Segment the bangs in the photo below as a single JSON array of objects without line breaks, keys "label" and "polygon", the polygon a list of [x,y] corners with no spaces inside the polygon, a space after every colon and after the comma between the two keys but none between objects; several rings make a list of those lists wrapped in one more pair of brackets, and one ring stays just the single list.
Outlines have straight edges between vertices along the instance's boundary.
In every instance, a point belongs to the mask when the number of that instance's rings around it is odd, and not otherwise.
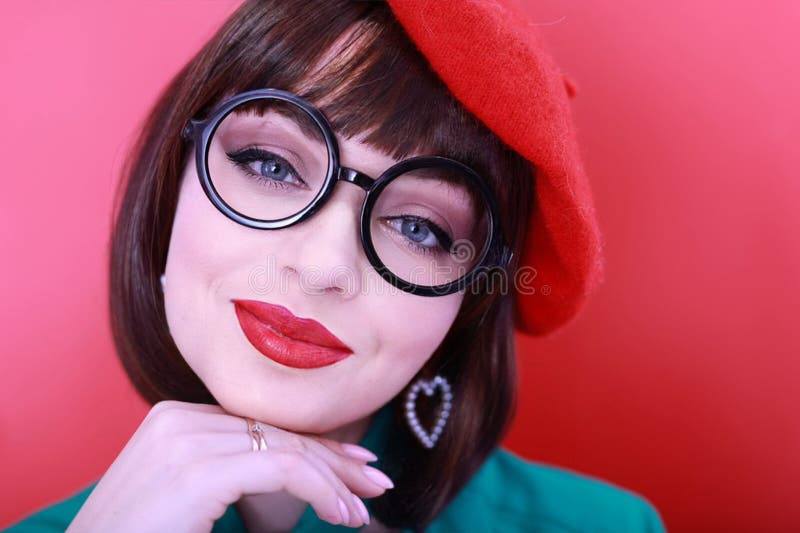
[{"label": "bangs", "polygon": [[247,90],[270,87],[291,91],[309,100],[326,115],[337,135],[350,139],[357,139],[396,159],[402,159],[415,155],[441,155],[461,161],[485,175],[492,166],[486,158],[502,144],[479,120],[465,110],[451,94],[407,36],[384,2],[304,2],[290,13],[280,9],[262,10],[249,29],[260,33],[239,36],[233,43],[247,43],[248,47],[230,51],[237,63],[236,68],[226,67],[227,76],[235,73],[235,83],[226,83],[230,92],[218,98]]}]

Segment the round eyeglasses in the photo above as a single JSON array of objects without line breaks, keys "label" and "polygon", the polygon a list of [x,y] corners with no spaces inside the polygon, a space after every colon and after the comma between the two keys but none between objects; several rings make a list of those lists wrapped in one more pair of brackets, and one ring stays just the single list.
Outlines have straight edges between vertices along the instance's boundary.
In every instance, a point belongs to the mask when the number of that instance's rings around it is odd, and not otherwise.
[{"label": "round eyeglasses", "polygon": [[475,171],[460,162],[440,156],[418,156],[402,160],[384,171],[377,179],[357,170],[339,165],[339,150],[332,127],[321,111],[308,101],[290,92],[268,88],[243,92],[226,99],[203,120],[190,119],[182,132],[184,139],[194,142],[199,180],[208,198],[225,216],[247,227],[270,230],[281,229],[300,222],[321,208],[339,181],[349,182],[366,191],[360,214],[360,240],[368,260],[381,277],[399,289],[422,296],[437,296],[450,294],[468,286],[486,268],[507,266],[512,254],[501,238],[496,203],[486,183]]}]

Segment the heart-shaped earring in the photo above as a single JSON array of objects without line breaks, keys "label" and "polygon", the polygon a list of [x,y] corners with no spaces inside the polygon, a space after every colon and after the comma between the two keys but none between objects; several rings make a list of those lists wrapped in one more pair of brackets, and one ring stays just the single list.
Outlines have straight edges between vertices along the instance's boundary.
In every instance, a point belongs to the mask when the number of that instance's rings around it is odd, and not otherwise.
[{"label": "heart-shaped earring", "polygon": [[[452,395],[450,386],[447,380],[443,376],[437,375],[431,380],[418,379],[408,391],[406,401],[406,417],[412,430],[424,447],[429,449],[433,448],[440,436],[450,414]],[[431,432],[427,432],[422,426],[416,414],[416,400],[420,390],[424,391],[427,397],[432,397],[437,387],[442,389],[442,402],[437,419]]]}]

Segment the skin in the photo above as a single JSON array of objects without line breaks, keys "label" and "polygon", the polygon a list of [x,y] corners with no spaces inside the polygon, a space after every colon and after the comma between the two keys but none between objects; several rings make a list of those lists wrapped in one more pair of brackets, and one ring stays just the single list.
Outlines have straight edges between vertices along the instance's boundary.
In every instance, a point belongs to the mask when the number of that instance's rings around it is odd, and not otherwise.
[{"label": "skin", "polygon": [[[356,442],[363,434],[373,413],[402,390],[426,362],[452,326],[464,293],[432,298],[416,296],[395,289],[377,277],[364,254],[358,235],[358,213],[364,192],[349,183],[339,183],[324,207],[304,222],[273,232],[244,227],[225,217],[209,201],[199,183],[193,157],[189,159],[183,177],[166,266],[165,306],[171,333],[184,358],[227,412],[260,420],[289,431],[323,435],[341,442]],[[263,356],[248,342],[235,316],[232,298],[256,299],[285,306],[298,316],[316,319],[353,349],[354,354],[332,365],[315,369],[297,369],[283,366]],[[341,163],[376,176],[397,161],[356,139],[339,138]],[[291,509],[298,517],[303,505],[273,505],[279,498],[271,494],[246,496],[240,504],[256,522],[266,521],[252,509]],[[264,266],[275,290],[267,295],[249,285],[250,272]],[[342,278],[342,269],[359,275]]]},{"label": "skin", "polygon": [[[358,209],[364,193],[353,185],[341,182],[324,207],[305,222],[277,231],[255,230],[230,221],[207,200],[190,157],[184,170],[166,266],[165,306],[171,333],[183,357],[215,396],[219,406],[165,400],[155,405],[77,513],[67,531],[136,531],[207,532],[230,504],[235,504],[249,531],[286,531],[296,523],[308,503],[322,520],[356,527],[368,524],[368,531],[385,531],[380,523],[370,520],[359,498],[373,498],[394,487],[391,480],[367,463],[376,457],[357,445],[376,410],[396,396],[422,368],[451,327],[463,298],[463,292],[430,299],[396,290],[375,275],[365,275],[369,286],[330,275],[345,266],[355,272],[371,272],[357,234]],[[311,369],[290,368],[265,357],[247,340],[235,316],[232,298],[258,299],[288,307],[295,315],[316,319],[352,348],[353,354],[329,366]],[[341,162],[375,176],[396,161],[355,139],[340,139]],[[268,293],[254,289],[248,278],[252,269],[269,264],[272,257],[274,275],[285,275],[285,284]],[[263,422],[269,450],[253,452],[244,416]],[[301,274],[311,265],[322,275],[304,281]]]},{"label": "skin", "polygon": [[[351,184],[340,182],[321,210],[301,224],[275,231],[254,230],[228,219],[211,204],[200,186],[193,157],[189,157],[184,168],[166,265],[165,309],[171,334],[184,359],[217,399],[219,406],[166,400],[156,403],[80,509],[67,531],[135,531],[208,532],[229,505],[235,504],[249,531],[286,531],[295,524],[308,503],[322,520],[357,527],[369,522],[368,531],[386,530],[377,520],[370,522],[360,498],[377,497],[394,486],[384,474],[366,464],[375,458],[371,452],[352,444],[360,440],[376,411],[397,395],[423,367],[451,327],[462,301],[464,292],[433,298],[412,295],[391,287],[374,273],[365,256],[358,237],[358,215],[364,192]],[[262,355],[245,337],[234,312],[233,298],[259,300],[286,307],[298,317],[316,319],[353,350],[353,354],[334,364],[310,370],[283,366]],[[340,163],[376,177],[397,161],[359,140],[339,137]],[[262,422],[269,450],[253,452],[243,416]],[[347,32],[322,59],[317,74],[337,66],[347,55],[338,47],[349,37]],[[251,273],[260,272],[259,284],[253,285]],[[341,277],[342,270],[359,275]]]}]

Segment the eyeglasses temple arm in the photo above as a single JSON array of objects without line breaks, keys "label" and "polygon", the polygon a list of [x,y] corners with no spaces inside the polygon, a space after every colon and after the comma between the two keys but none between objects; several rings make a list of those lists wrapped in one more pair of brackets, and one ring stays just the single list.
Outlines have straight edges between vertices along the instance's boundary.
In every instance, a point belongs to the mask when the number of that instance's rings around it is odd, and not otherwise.
[{"label": "eyeglasses temple arm", "polygon": [[189,141],[193,140],[195,135],[197,123],[194,119],[190,119],[183,128],[181,132],[181,137],[185,140]]}]

